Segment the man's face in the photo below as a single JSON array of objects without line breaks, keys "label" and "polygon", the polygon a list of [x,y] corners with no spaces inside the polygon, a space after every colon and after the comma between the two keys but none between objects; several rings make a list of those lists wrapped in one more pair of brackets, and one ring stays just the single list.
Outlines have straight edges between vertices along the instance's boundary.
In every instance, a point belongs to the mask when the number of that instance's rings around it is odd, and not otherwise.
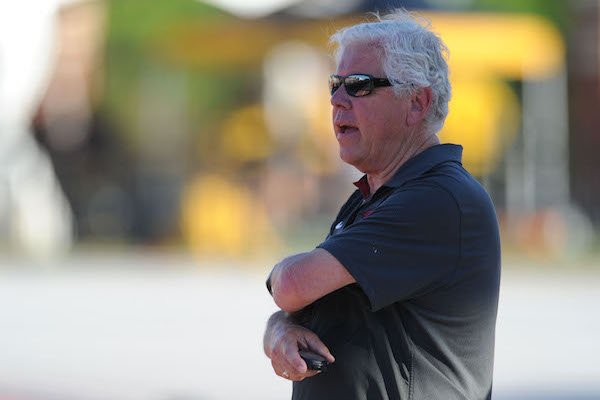
[{"label": "man's face", "polygon": [[[410,105],[410,99],[404,97],[400,98],[395,95],[392,87],[377,87],[368,95],[361,97],[351,97],[343,85],[331,96],[333,126],[340,148],[340,156],[343,161],[354,166],[364,173],[377,173],[386,168],[393,160],[395,155],[399,153],[408,130],[406,119],[407,112]],[[345,76],[351,74],[367,74],[377,78],[386,78],[381,63],[382,51],[372,44],[358,43],[346,47],[342,54],[336,74]]]}]

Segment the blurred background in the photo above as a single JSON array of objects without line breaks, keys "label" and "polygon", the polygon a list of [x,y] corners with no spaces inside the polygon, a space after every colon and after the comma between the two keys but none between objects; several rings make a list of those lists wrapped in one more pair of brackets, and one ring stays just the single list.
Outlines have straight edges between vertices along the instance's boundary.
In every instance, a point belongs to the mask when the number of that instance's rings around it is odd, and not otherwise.
[{"label": "blurred background", "polygon": [[600,13],[599,0],[303,0],[89,0],[22,0],[0,4],[0,400],[65,399],[277,399],[289,397],[290,385],[273,375],[260,347],[264,322],[275,309],[263,285],[272,264],[289,253],[309,250],[322,241],[341,203],[353,189],[358,173],[340,162],[331,126],[327,77],[335,68],[327,38],[339,28],[363,20],[366,12],[402,6],[426,16],[448,45],[453,95],[441,140],[464,145],[464,164],[492,194],[502,231],[504,267],[496,350],[495,399],[600,399],[599,343],[600,267]]}]

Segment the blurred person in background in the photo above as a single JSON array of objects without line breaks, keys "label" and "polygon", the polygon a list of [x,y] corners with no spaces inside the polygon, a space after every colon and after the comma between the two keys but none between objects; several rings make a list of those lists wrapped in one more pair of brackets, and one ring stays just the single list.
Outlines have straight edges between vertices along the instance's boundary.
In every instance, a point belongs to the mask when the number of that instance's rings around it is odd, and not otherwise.
[{"label": "blurred person in background", "polygon": [[59,184],[47,154],[36,142],[31,131],[31,121],[48,83],[54,59],[54,37],[57,12],[60,6],[73,2],[68,0],[53,0],[43,1],[26,0],[17,2],[6,2],[0,6],[0,238],[5,235],[10,243],[27,255],[41,257],[63,253],[70,248],[74,236],[71,211]]},{"label": "blurred person in background", "polygon": [[[269,318],[264,338],[264,350],[278,376],[294,381],[292,399],[491,399],[494,339],[500,276],[500,247],[497,221],[493,205],[485,190],[461,165],[462,146],[440,143],[437,134],[445,122],[451,91],[443,41],[429,29],[428,23],[400,9],[373,22],[361,23],[338,31],[330,40],[337,45],[337,72],[330,77],[332,120],[341,159],[365,174],[356,184],[357,189],[342,207],[325,241],[309,252],[290,256],[274,266],[266,284],[280,310]],[[325,373],[308,369],[299,351],[317,353],[331,363]]]}]

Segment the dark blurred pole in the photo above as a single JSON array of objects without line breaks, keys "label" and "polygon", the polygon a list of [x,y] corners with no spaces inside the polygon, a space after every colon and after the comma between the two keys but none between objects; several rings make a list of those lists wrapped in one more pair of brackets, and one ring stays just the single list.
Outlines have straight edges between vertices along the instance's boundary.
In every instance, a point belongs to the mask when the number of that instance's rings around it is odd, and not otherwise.
[{"label": "dark blurred pole", "polygon": [[570,90],[570,153],[571,189],[573,201],[583,209],[593,222],[596,229],[600,228],[600,157],[598,153],[600,149],[600,56],[599,52],[600,40],[600,2],[596,0],[571,0],[570,4],[575,22],[571,33],[568,39],[568,58]]}]

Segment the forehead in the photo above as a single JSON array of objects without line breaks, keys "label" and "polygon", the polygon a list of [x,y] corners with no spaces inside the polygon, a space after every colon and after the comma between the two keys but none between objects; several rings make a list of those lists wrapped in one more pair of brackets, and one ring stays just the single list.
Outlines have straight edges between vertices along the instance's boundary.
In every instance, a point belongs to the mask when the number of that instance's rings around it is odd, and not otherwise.
[{"label": "forehead", "polygon": [[376,45],[372,43],[359,42],[357,43],[349,44],[342,51],[337,68],[337,73],[341,75],[346,75],[354,73],[363,73],[375,76],[382,76],[383,72],[382,61],[382,50]]}]

